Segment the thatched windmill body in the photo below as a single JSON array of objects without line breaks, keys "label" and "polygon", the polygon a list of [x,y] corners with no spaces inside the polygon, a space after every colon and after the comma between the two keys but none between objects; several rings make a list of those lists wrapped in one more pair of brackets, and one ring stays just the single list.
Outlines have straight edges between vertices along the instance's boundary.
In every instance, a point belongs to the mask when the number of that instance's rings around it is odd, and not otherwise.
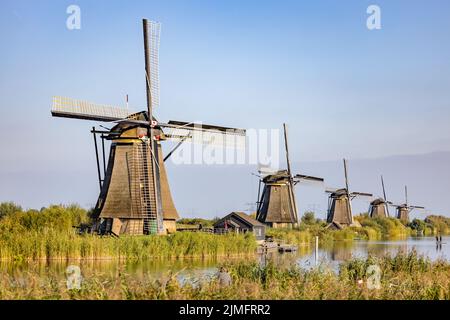
[{"label": "thatched windmill body", "polygon": [[426,208],[422,206],[410,205],[408,202],[408,190],[406,185],[405,188],[405,203],[399,205],[390,203],[390,204],[396,208],[396,218],[404,222],[409,222],[410,216],[411,211],[415,209],[424,209]]},{"label": "thatched windmill body", "polygon": [[350,226],[354,224],[352,212],[351,201],[356,197],[372,197],[372,194],[368,193],[358,192],[349,192],[349,183],[347,167],[347,162],[344,158],[344,164],[345,184],[346,184],[345,188],[338,189],[332,190],[326,190],[329,195],[327,221],[330,227],[341,229],[347,226]]},{"label": "thatched windmill body", "polygon": [[383,217],[389,217],[389,205],[391,204],[387,199],[384,181],[383,176],[381,176],[381,181],[383,193],[383,198],[378,198],[374,200],[370,203],[369,210],[369,216],[372,218]]},{"label": "thatched windmill body", "polygon": [[[296,184],[303,180],[321,182],[325,181],[321,178],[298,174],[292,175],[289,154],[287,132],[287,126],[283,123],[287,170],[280,170],[274,173],[269,174],[263,177],[260,181],[258,192],[257,220],[265,224],[274,228],[290,228],[295,227],[298,223],[298,212],[294,188]],[[261,194],[261,184],[265,185]]]},{"label": "thatched windmill body", "polygon": [[[178,121],[170,121],[166,123],[159,123],[153,115],[153,108],[159,105],[159,44],[160,24],[144,19],[143,23],[147,104],[147,110],[133,114],[126,108],[115,107],[95,104],[79,100],[57,97],[53,97],[52,116],[95,121],[112,122],[113,128],[102,130],[92,129],[95,145],[100,193],[94,212],[95,223],[93,228],[101,233],[128,234],[162,234],[175,231],[175,222],[179,217],[173,201],[164,164],[165,160],[185,141],[205,143],[220,145],[226,142],[229,147],[232,140],[237,146],[244,139],[246,130]],[[179,142],[165,158],[162,154],[161,142],[167,140]],[[103,179],[96,136],[101,135],[103,158]],[[107,166],[104,140],[112,141]]]}]

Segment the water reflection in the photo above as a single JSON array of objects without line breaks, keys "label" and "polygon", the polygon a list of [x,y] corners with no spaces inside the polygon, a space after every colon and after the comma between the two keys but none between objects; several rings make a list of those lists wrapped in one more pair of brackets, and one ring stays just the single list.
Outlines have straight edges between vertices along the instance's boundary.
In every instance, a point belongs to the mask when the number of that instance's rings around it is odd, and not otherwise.
[{"label": "water reflection", "polygon": [[[193,283],[210,279],[217,274],[217,267],[224,263],[242,260],[242,258],[223,258],[221,259],[188,259],[166,260],[159,259],[134,262],[130,261],[106,260],[81,260],[13,263],[9,262],[0,262],[0,272],[14,277],[24,273],[33,273],[41,276],[52,275],[64,279],[67,266],[72,265],[79,266],[84,276],[88,277],[94,274],[99,274],[115,278],[123,276],[130,276],[137,280],[142,279],[165,279],[175,275],[181,284],[188,282]],[[336,271],[340,263],[353,258],[364,258],[370,255],[374,256],[395,255],[399,253],[407,253],[414,250],[420,255],[424,255],[433,260],[442,259],[449,261],[450,256],[449,237],[443,237],[442,241],[437,243],[434,237],[424,237],[420,238],[412,238],[405,240],[383,241],[360,241],[348,242],[342,241],[320,246],[318,254],[318,262],[316,260],[313,246],[300,246],[297,252],[281,254],[276,252],[246,257],[245,261],[254,261],[264,266],[270,261],[280,268],[288,268],[292,266],[298,266],[304,268],[314,268],[318,263],[321,267],[329,266]]]},{"label": "water reflection", "polygon": [[442,242],[437,243],[433,237],[417,237],[404,240],[378,241],[356,241],[347,243],[343,242],[334,242],[331,248],[323,247],[323,259],[333,264],[339,264],[340,262],[348,260],[352,258],[365,258],[370,255],[373,256],[380,257],[388,255],[394,256],[398,254],[407,254],[413,250],[414,250],[420,255],[426,256],[432,260],[442,259],[450,261],[450,248],[444,244],[448,241],[449,237],[444,237]]}]

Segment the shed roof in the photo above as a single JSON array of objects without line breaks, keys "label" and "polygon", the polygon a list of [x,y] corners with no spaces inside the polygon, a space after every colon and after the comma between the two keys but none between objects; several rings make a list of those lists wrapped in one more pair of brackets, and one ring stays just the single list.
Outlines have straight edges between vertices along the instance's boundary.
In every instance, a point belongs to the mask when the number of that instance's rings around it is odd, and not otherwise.
[{"label": "shed roof", "polygon": [[246,223],[252,226],[260,226],[265,227],[265,225],[255,219],[254,219],[248,215],[242,212],[232,212],[215,223],[214,226],[218,225],[224,221],[224,220],[229,219],[232,217],[237,217],[237,218],[242,220]]}]

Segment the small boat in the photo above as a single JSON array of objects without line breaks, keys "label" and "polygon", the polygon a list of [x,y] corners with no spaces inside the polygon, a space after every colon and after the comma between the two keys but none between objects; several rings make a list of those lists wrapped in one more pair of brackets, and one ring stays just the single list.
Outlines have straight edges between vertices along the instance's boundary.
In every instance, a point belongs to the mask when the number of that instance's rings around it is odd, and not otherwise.
[{"label": "small boat", "polygon": [[278,251],[283,253],[284,252],[293,252],[297,251],[297,246],[288,244],[280,244],[278,248]]}]

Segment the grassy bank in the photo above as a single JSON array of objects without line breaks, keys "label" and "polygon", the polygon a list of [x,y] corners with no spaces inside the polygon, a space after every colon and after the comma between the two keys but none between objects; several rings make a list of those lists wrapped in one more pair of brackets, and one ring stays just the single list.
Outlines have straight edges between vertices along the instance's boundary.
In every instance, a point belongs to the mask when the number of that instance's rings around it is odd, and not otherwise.
[{"label": "grassy bank", "polygon": [[342,230],[335,230],[327,228],[328,224],[324,221],[314,217],[314,213],[310,212],[303,215],[299,228],[293,229],[268,229],[266,233],[269,235],[287,242],[299,245],[306,245],[312,241],[316,235],[319,237],[321,243],[326,243],[334,241],[352,241],[356,239],[370,240],[395,239],[405,239],[410,236],[421,236],[446,235],[450,234],[450,218],[439,216],[429,216],[423,220],[415,219],[411,222],[406,224],[395,218],[371,218],[366,214],[359,215],[354,217],[354,222],[360,226],[346,228]]},{"label": "grassy bank", "polygon": [[[218,256],[252,254],[256,249],[255,239],[251,234],[241,235],[230,234],[221,236],[203,233],[178,233],[168,236],[122,236],[118,238],[106,237],[101,237],[94,235],[78,235],[73,227],[89,222],[89,215],[87,211],[76,206],[52,206],[39,211],[33,210],[23,211],[19,208],[13,208],[9,205],[7,213],[0,219],[0,259],[11,260],[42,259],[111,258],[137,259],[156,258],[175,258],[195,256]],[[3,207],[3,212],[7,211]]]},{"label": "grassy bank", "polygon": [[361,225],[360,227],[351,227],[340,230],[334,230],[326,227],[329,225],[324,221],[319,219],[315,219],[313,213],[307,213],[303,217],[299,227],[295,229],[273,229],[269,228],[266,233],[275,238],[291,243],[299,245],[307,245],[313,240],[315,236],[319,237],[321,243],[326,243],[336,241],[352,241],[356,239],[374,240],[387,239],[402,239],[414,234],[413,230],[409,227],[401,223],[398,219],[390,218],[380,218],[372,219],[364,215],[355,217],[355,221]]},{"label": "grassy bank", "polygon": [[[222,287],[213,276],[212,280],[197,281],[192,284],[181,285],[175,274],[169,272],[157,279],[145,274],[138,277],[120,272],[112,275],[101,273],[84,274],[80,289],[67,289],[65,276],[56,274],[39,277],[32,273],[18,273],[13,276],[0,272],[0,299],[196,299],[363,299],[450,299],[450,265],[444,261],[432,262],[413,254],[376,259],[370,257],[365,260],[351,260],[341,266],[339,273],[324,269],[305,270],[296,268],[282,269],[270,264],[264,267],[256,263],[242,262],[225,264],[232,278],[232,284],[228,287]],[[371,289],[367,284],[370,276],[368,267],[372,265],[376,265],[381,269],[379,287]]]}]

